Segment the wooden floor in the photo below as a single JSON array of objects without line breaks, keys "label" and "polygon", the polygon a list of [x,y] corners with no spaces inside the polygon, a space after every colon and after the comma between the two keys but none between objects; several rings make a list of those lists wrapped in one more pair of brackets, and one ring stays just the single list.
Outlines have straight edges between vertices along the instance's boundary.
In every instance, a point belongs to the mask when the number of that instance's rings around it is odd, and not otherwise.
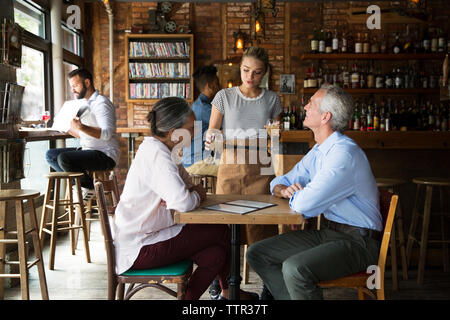
[{"label": "wooden floor", "polygon": [[[84,252],[81,238],[80,238],[76,255],[71,256],[68,235],[60,235],[56,249],[55,269],[51,271],[46,267],[46,274],[50,300],[106,300],[107,289],[106,258],[99,222],[93,222],[91,234],[90,248],[92,263],[87,263]],[[450,300],[450,273],[445,273],[440,269],[427,269],[424,284],[419,286],[416,281],[417,271],[410,270],[410,280],[399,280],[399,290],[395,292],[391,290],[392,284],[389,270],[386,276],[386,298],[393,300],[425,300],[429,299],[444,300]],[[323,290],[325,299],[342,300],[350,300],[357,299],[356,291],[349,289],[343,289],[336,288]],[[147,288],[136,294],[133,298],[143,300],[174,299],[161,291],[153,288]],[[41,296],[37,274],[37,268],[33,267],[30,271],[30,295],[32,300],[40,300]],[[248,284],[240,286],[245,290],[259,293],[261,286],[261,281],[255,273],[251,270]],[[20,285],[12,288],[5,289],[5,300],[21,300]],[[48,266],[49,246],[47,240],[44,251],[45,266]],[[201,300],[210,300],[207,290],[202,296]]]}]

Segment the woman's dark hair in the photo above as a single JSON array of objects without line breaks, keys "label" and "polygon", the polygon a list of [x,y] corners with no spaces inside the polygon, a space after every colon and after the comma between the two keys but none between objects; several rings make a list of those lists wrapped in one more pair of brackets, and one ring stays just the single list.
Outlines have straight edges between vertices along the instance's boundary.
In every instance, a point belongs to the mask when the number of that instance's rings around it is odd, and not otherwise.
[{"label": "woman's dark hair", "polygon": [[191,108],[184,99],[176,97],[168,97],[160,100],[155,104],[147,116],[147,120],[150,124],[151,136],[166,137],[168,132],[172,129],[182,128],[188,116],[193,112]]},{"label": "woman's dark hair", "polygon": [[206,84],[210,84],[216,81],[217,75],[217,69],[215,66],[211,65],[206,65],[208,66],[204,66],[197,68],[193,74],[193,76],[195,83],[195,84],[198,90],[201,91],[205,88]]}]

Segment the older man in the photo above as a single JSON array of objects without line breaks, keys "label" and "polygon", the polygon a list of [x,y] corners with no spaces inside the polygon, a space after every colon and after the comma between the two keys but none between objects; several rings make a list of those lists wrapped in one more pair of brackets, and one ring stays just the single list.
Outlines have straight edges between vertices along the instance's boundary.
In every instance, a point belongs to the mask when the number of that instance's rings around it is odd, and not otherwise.
[{"label": "older man", "polygon": [[364,153],[354,141],[341,133],[346,128],[353,109],[352,99],[340,87],[325,85],[316,92],[305,107],[306,115],[303,125],[312,130],[317,143],[290,172],[285,175],[277,177],[271,182],[271,191],[273,195],[288,199],[291,208],[308,219],[323,213],[323,222],[320,230],[303,230],[293,231],[263,240],[250,246],[247,255],[247,262],[263,280],[275,299],[323,299],[322,291],[316,284],[324,280],[331,280],[365,270],[369,265],[377,264],[380,243],[379,238],[382,227],[382,220],[379,210],[378,189],[368,161]]}]

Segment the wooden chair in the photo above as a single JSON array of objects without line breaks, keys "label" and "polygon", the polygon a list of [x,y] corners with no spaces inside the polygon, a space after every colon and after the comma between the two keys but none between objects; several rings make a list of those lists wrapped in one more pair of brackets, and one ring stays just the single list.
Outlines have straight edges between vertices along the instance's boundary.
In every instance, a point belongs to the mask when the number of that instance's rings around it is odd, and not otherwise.
[{"label": "wooden chair", "polygon": [[379,287],[376,290],[376,296],[372,291],[367,288],[367,280],[372,274],[365,273],[365,271],[348,276],[328,281],[323,281],[317,284],[321,287],[335,287],[354,288],[358,290],[358,300],[364,300],[364,294],[366,294],[377,300],[385,300],[384,287],[384,277],[387,252],[389,247],[392,228],[398,201],[398,195],[395,195],[390,192],[384,190],[380,190],[380,211],[383,219],[384,227],[379,256],[378,263],[380,279]]},{"label": "wooden chair", "polygon": [[[166,266],[158,268],[141,270],[129,270],[119,275],[116,272],[115,265],[116,267],[115,248],[111,233],[109,215],[114,213],[116,206],[107,206],[105,195],[105,191],[111,191],[106,184],[98,181],[94,184],[96,194],[98,207],[105,245],[107,257],[108,279],[108,300],[115,300],[117,289],[117,298],[120,300],[128,300],[136,293],[142,289],[148,287],[155,287],[165,292],[178,299],[184,299],[187,281],[192,274],[193,264],[191,260],[185,260]],[[177,292],[169,288],[163,284],[177,284]],[[125,284],[129,285],[125,294]],[[138,286],[134,287],[135,283]]]},{"label": "wooden chair", "polygon": [[[400,261],[402,269],[402,274],[403,280],[408,280],[407,265],[406,244],[403,223],[403,216],[400,202],[398,202],[393,228],[391,234],[390,252],[392,272],[392,289],[397,292],[398,288],[398,275],[397,252],[398,247],[400,250]],[[378,188],[387,190],[392,193],[399,194],[400,186],[406,184],[408,181],[402,179],[386,178],[376,178]]]}]

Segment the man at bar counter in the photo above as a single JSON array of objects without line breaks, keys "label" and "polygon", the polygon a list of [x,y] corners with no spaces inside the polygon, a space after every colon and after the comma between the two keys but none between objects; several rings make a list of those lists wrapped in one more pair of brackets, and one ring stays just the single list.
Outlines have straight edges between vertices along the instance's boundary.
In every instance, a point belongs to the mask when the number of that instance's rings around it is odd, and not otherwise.
[{"label": "man at bar counter", "polygon": [[380,230],[382,230],[382,219],[379,209],[379,195],[376,183],[366,156],[354,141],[341,133],[346,127],[353,110],[353,103],[351,97],[337,86],[323,85],[311,98],[305,107],[306,115],[303,125],[312,130],[316,144],[291,171],[272,180],[270,187],[273,195],[288,199],[290,207],[307,219],[323,214],[320,230],[298,230],[265,239],[250,246],[247,253],[247,262],[261,278],[275,298],[283,300],[310,299],[323,299],[322,290],[316,284],[321,281],[331,280],[366,270],[368,266],[377,264],[380,244]]},{"label": "man at bar counter", "polygon": [[80,139],[80,148],[60,148],[47,150],[46,159],[49,164],[55,171],[62,172],[83,172],[84,174],[80,180],[85,200],[94,194],[93,189],[93,180],[87,171],[96,171],[109,170],[113,169],[118,162],[120,153],[116,128],[116,122],[115,107],[107,98],[100,94],[94,87],[92,74],[87,69],[76,69],[69,73],[68,77],[70,86],[76,99],[85,99],[87,103],[88,108],[84,110],[81,106],[77,116],[72,119],[68,133],[73,136]]}]

